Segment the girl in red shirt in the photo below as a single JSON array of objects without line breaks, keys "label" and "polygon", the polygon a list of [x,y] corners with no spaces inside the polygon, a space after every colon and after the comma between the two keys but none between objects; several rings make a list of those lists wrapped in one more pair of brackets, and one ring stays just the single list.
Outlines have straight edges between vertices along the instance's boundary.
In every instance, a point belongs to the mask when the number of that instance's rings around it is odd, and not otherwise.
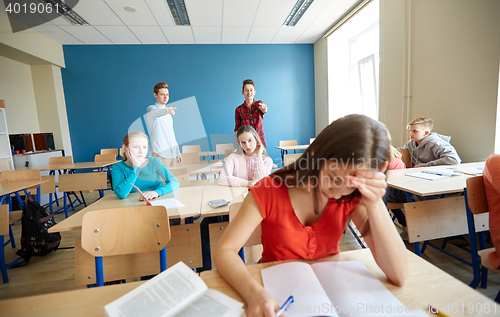
[{"label": "girl in red shirt", "polygon": [[250,274],[237,253],[260,224],[262,229],[263,258],[264,262],[291,259],[315,259],[338,253],[338,243],[348,220],[352,219],[371,251],[377,263],[390,281],[399,286],[404,284],[408,276],[408,267],[405,246],[393,224],[382,199],[386,190],[385,172],[390,160],[389,140],[385,126],[381,123],[362,115],[349,115],[335,121],[323,130],[298,160],[258,182],[245,199],[239,212],[220,240],[214,259],[218,271],[244,299],[247,305],[247,316],[274,316],[279,309],[276,302]]}]

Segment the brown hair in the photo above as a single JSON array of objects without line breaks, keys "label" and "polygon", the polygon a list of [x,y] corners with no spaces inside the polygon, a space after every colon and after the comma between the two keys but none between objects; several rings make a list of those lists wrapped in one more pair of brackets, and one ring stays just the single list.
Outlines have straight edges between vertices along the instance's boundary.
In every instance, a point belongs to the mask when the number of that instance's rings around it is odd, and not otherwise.
[{"label": "brown hair", "polygon": [[419,124],[427,128],[428,128],[429,131],[432,131],[433,127],[433,120],[430,118],[421,117],[413,119],[407,126],[407,129],[409,129],[411,125],[414,125]]},{"label": "brown hair", "polygon": [[[372,169],[379,170],[385,161],[390,161],[390,143],[385,125],[364,115],[354,115],[343,117],[333,122],[320,133],[299,159],[275,172],[271,176],[289,186],[296,186],[305,180],[319,179],[319,173],[323,166],[329,162],[340,168],[350,166],[354,168],[368,165]],[[313,192],[314,202],[314,213],[319,214],[319,206],[320,194],[318,186],[314,186]],[[356,197],[361,197],[360,191],[356,190],[347,197],[343,197],[337,202],[349,201]]]},{"label": "brown hair", "polygon": [[[126,148],[129,144],[129,139],[134,137],[141,136],[149,140],[148,136],[144,133],[139,131],[132,131],[134,132],[130,132],[124,137],[122,145],[124,145]],[[127,152],[123,151],[123,156],[125,162],[127,159],[126,153]]]},{"label": "brown hair", "polygon": [[254,90],[255,89],[255,85],[253,80],[249,79],[247,79],[243,81],[242,91],[244,91],[244,89],[245,85],[249,84],[254,86]]},{"label": "brown hair", "polygon": [[[259,136],[257,132],[252,126],[248,125],[244,125],[239,127],[236,133],[237,138],[238,142],[237,149],[236,153],[239,154],[244,153],[239,140],[239,136],[244,133],[247,132],[251,133],[256,140],[257,144],[259,144],[262,146],[264,146],[261,141]],[[265,148],[264,147],[263,155],[269,156],[268,155]]]},{"label": "brown hair", "polygon": [[161,83],[157,83],[154,87],[154,94],[158,94],[158,93],[160,89],[167,88],[168,90],[168,84],[167,84],[163,82],[159,82]]}]

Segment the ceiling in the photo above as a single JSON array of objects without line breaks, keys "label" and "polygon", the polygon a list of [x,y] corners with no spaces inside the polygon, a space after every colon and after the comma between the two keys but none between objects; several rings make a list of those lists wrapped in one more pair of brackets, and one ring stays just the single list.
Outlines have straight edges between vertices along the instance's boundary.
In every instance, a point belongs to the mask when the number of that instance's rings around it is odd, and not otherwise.
[{"label": "ceiling", "polygon": [[[352,8],[362,0],[315,0],[307,10],[296,26],[290,27],[282,25],[297,0],[185,0],[191,26],[176,26],[165,0],[81,0],[73,9],[91,25],[85,26],[74,26],[61,17],[33,28],[40,33],[63,45],[80,44],[258,44],[313,43],[318,39]],[[125,10],[124,6],[133,6],[138,10],[132,13]],[[4,1],[0,1],[0,12],[5,13]]]}]

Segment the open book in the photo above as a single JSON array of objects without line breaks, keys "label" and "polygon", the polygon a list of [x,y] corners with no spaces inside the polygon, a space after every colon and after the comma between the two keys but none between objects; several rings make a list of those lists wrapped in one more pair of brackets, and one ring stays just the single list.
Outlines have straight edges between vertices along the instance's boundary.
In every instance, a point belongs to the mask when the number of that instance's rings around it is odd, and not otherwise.
[{"label": "open book", "polygon": [[412,311],[415,307],[406,307],[376,278],[370,272],[360,261],[341,261],[339,262],[319,262],[310,265],[302,262],[291,262],[277,265],[263,269],[261,273],[265,289],[276,301],[279,306],[283,304],[291,294],[295,299],[286,313],[286,317],[330,316],[426,316],[424,307],[420,310],[408,312],[408,308]]},{"label": "open book", "polygon": [[139,193],[143,198],[148,206],[164,206],[167,210],[172,209],[183,207],[186,206],[175,198],[161,199],[152,200],[152,201],[146,198],[144,194],[138,187],[131,183],[130,183]]},{"label": "open book", "polygon": [[430,180],[436,180],[449,178],[454,175],[460,175],[452,170],[438,169],[425,169],[419,172],[410,173],[406,174],[408,176],[420,178]]},{"label": "open book", "polygon": [[172,316],[201,317],[209,316],[212,317],[227,317],[240,316],[244,313],[243,304],[215,290],[208,289],[203,280],[186,265],[182,261],[178,263],[137,288],[109,304],[104,307],[107,315],[111,317],[153,317],[157,316],[168,317]]}]

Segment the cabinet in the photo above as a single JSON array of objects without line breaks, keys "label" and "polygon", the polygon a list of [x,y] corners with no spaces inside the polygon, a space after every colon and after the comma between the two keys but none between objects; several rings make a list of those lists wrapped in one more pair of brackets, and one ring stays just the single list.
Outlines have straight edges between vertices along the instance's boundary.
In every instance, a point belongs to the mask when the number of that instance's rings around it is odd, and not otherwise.
[{"label": "cabinet", "polygon": [[5,105],[3,100],[0,100],[0,172],[7,170],[13,170],[14,168],[13,164],[11,148],[9,138],[5,113]]}]

